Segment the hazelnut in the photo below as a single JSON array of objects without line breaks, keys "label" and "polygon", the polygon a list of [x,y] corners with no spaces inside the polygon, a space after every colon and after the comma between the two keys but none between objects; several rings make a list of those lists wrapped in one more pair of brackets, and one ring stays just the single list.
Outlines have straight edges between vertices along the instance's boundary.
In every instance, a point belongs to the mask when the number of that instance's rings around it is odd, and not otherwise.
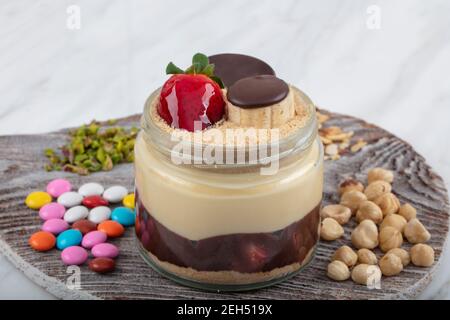
[{"label": "hazelnut", "polygon": [[384,194],[388,193],[392,191],[392,187],[389,183],[385,181],[379,180],[380,181],[375,181],[371,183],[365,188],[364,193],[366,196],[368,200],[373,200]]},{"label": "hazelnut", "polygon": [[380,260],[379,264],[382,274],[386,276],[391,276],[399,274],[403,269],[403,265],[401,260],[397,255],[393,254],[385,254]]},{"label": "hazelnut", "polygon": [[415,244],[410,250],[411,259],[412,263],[416,266],[424,267],[428,267],[432,265],[434,262],[434,252],[433,248],[428,245],[424,244]]},{"label": "hazelnut", "polygon": [[395,213],[399,210],[400,204],[399,200],[398,199],[394,194],[390,193],[387,193],[380,196],[374,200],[374,203],[378,205],[382,211],[384,216]]},{"label": "hazelnut", "polygon": [[387,226],[382,229],[381,230],[379,236],[379,243],[380,249],[384,252],[386,252],[394,248],[399,248],[403,244],[403,240],[402,233],[394,227]]},{"label": "hazelnut", "polygon": [[404,268],[405,267],[410,263],[410,254],[405,249],[399,248],[393,248],[386,253],[389,254],[393,254],[397,256],[401,259]]},{"label": "hazelnut", "polygon": [[374,168],[368,171],[368,183],[370,184],[375,181],[382,180],[380,181],[385,181],[389,183],[392,183],[394,179],[394,175],[392,171],[381,168]]},{"label": "hazelnut", "polygon": [[327,240],[330,241],[335,240],[339,238],[344,234],[344,230],[340,224],[335,220],[332,218],[325,218],[322,222],[321,230],[320,231],[320,235],[323,240]]},{"label": "hazelnut", "polygon": [[365,219],[352,231],[351,238],[352,243],[355,247],[359,249],[364,248],[371,249],[375,248],[378,244],[378,231],[377,227],[373,221]]},{"label": "hazelnut", "polygon": [[357,253],[358,259],[358,263],[363,264],[373,265],[377,265],[378,261],[376,255],[371,250],[363,248],[364,249],[359,249]]},{"label": "hazelnut", "polygon": [[343,194],[341,198],[340,204],[347,207],[354,213],[356,212],[361,202],[367,200],[367,198],[364,193],[355,190],[351,190]]},{"label": "hazelnut", "polygon": [[339,194],[341,195],[349,191],[355,190],[356,191],[363,192],[364,188],[364,185],[360,182],[354,179],[348,179],[346,180],[340,184],[339,189]]},{"label": "hazelnut", "polygon": [[414,218],[416,218],[417,212],[415,208],[411,205],[408,203],[404,203],[400,208],[398,213],[402,216],[408,221]]},{"label": "hazelnut", "polygon": [[413,243],[411,244],[422,243],[427,242],[431,237],[430,233],[428,231],[423,225],[417,218],[413,218],[408,222],[404,228],[404,234],[409,243]]},{"label": "hazelnut", "polygon": [[381,222],[383,218],[383,214],[381,210],[374,202],[370,201],[362,201],[359,206],[359,208],[356,214],[356,219],[359,223],[360,222],[366,219],[367,219],[371,220],[376,223],[380,223]]},{"label": "hazelnut", "polygon": [[327,273],[328,277],[334,280],[338,281],[342,281],[346,280],[350,277],[350,273],[349,269],[347,265],[341,261],[337,260],[330,262],[327,269]]},{"label": "hazelnut", "polygon": [[398,214],[388,214],[383,220],[380,226],[380,230],[388,226],[393,227],[398,230],[398,231],[403,232],[404,228],[405,227],[407,223],[406,219]]},{"label": "hazelnut", "polygon": [[345,266],[352,267],[356,264],[358,258],[356,253],[348,246],[345,245],[336,250],[331,259],[333,261],[337,260],[341,261],[347,265]]},{"label": "hazelnut", "polygon": [[353,268],[351,275],[352,280],[356,283],[364,285],[375,285],[381,281],[381,277],[382,275],[381,271],[379,267],[375,265],[361,264],[359,264]]},{"label": "hazelnut", "polygon": [[338,204],[333,204],[335,205],[328,205],[324,207],[321,211],[321,217],[324,218],[330,217],[337,221],[340,225],[346,224],[349,220],[351,218],[352,214],[350,209],[342,205]]}]

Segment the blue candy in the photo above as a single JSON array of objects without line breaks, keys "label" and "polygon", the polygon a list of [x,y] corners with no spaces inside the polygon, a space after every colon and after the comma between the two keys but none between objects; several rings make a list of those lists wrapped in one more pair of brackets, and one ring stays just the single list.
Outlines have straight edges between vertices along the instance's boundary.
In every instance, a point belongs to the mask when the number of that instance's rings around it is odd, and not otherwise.
[{"label": "blue candy", "polygon": [[68,247],[72,246],[76,246],[80,244],[82,240],[82,233],[78,230],[74,229],[70,229],[63,232],[58,235],[56,241],[56,245],[59,250],[63,250]]},{"label": "blue candy", "polygon": [[126,227],[134,225],[135,221],[135,212],[132,210],[126,207],[117,207],[112,211],[111,218],[112,220],[117,222]]}]

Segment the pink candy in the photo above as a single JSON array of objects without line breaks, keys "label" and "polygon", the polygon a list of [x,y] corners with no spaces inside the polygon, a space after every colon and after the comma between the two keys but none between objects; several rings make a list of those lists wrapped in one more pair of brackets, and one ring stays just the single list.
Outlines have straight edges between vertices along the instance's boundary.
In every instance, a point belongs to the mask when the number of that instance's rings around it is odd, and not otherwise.
[{"label": "pink candy", "polygon": [[103,243],[107,240],[107,236],[106,233],[99,231],[92,231],[84,235],[82,242],[82,246],[85,248],[90,249],[96,245]]},{"label": "pink candy", "polygon": [[54,202],[52,203],[47,204],[40,208],[39,212],[39,216],[44,220],[55,219],[59,219],[63,218],[64,215],[66,210],[64,206],[58,203]]},{"label": "pink candy", "polygon": [[79,246],[72,246],[65,249],[61,252],[61,258],[65,265],[80,265],[84,263],[88,258],[88,254],[86,250],[83,248]]},{"label": "pink candy", "polygon": [[94,256],[98,258],[100,257],[113,258],[117,257],[119,253],[119,249],[114,245],[109,243],[101,243],[96,245],[92,248],[91,252]]},{"label": "pink candy", "polygon": [[64,179],[55,179],[48,183],[46,190],[50,195],[56,198],[63,194],[63,193],[71,191],[71,186],[70,182]]},{"label": "pink candy", "polygon": [[61,219],[50,219],[46,221],[45,222],[41,228],[44,232],[45,231],[49,232],[55,235],[57,235],[62,232],[68,229],[69,225],[65,220]]}]

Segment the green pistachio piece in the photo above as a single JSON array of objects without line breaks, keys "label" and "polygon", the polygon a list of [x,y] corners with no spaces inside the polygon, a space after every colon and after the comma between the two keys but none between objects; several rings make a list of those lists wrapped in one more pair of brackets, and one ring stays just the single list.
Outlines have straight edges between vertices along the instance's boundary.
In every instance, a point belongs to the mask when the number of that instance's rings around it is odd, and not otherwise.
[{"label": "green pistachio piece", "polygon": [[44,154],[48,159],[49,163],[45,164],[45,170],[49,171],[58,170],[62,170],[84,175],[94,172],[101,171],[109,171],[117,164],[134,161],[134,149],[135,139],[139,130],[136,126],[129,129],[122,127],[111,127],[116,121],[108,121],[107,126],[103,126],[99,123],[93,120],[90,124],[81,126],[69,132],[71,139],[69,143],[61,147],[61,155],[58,155],[55,150],[49,148],[44,150]]}]

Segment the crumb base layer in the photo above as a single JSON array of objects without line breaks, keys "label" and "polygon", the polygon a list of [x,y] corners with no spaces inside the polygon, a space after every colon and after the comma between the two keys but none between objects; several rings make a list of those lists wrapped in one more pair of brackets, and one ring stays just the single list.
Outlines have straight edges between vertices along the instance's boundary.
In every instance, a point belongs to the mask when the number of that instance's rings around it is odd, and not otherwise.
[{"label": "crumb base layer", "polygon": [[154,270],[163,276],[182,285],[203,290],[215,292],[233,292],[255,290],[271,286],[286,280],[294,276],[313,261],[315,255],[316,245],[310,250],[302,263],[296,263],[266,272],[250,273],[243,273],[235,271],[200,271],[190,268],[180,267],[170,263],[161,261],[155,256],[146,250],[138,239],[136,240],[139,252],[144,261]]}]

